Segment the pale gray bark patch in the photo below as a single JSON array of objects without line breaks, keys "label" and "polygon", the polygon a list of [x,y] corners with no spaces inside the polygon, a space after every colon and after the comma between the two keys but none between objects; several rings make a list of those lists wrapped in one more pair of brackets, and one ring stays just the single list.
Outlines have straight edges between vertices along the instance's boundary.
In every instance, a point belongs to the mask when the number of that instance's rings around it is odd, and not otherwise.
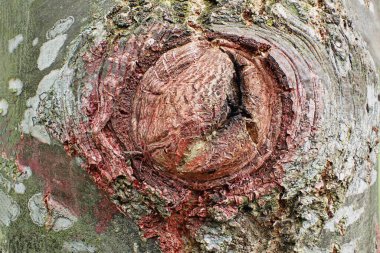
[{"label": "pale gray bark patch", "polygon": [[330,232],[334,232],[337,231],[336,226],[342,221],[346,224],[343,224],[347,227],[359,220],[361,216],[364,212],[364,207],[363,207],[356,209],[352,205],[350,206],[345,206],[341,208],[337,211],[332,219],[326,222],[324,229],[326,229],[330,231]]},{"label": "pale gray bark patch", "polygon": [[46,42],[41,46],[40,50],[40,54],[37,61],[38,67],[41,71],[51,66],[54,62],[58,55],[58,53],[65,42],[67,38],[67,34],[62,34],[64,35],[59,35],[53,39],[50,40]]},{"label": "pale gray bark patch", "polygon": [[49,40],[53,39],[59,35],[63,34],[67,31],[68,31],[74,22],[75,18],[71,16],[67,17],[68,18],[58,20],[48,32],[47,30],[46,37]]},{"label": "pale gray bark patch", "polygon": [[365,171],[358,171],[349,187],[346,196],[347,197],[362,194],[366,192],[372,186],[376,183],[377,179],[377,172],[375,169],[371,170],[370,175]]}]

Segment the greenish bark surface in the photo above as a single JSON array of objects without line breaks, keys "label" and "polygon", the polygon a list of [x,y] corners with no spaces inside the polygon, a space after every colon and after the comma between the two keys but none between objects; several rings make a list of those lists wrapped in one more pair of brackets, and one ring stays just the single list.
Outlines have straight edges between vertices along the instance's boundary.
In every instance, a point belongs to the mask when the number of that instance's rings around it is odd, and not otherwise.
[{"label": "greenish bark surface", "polygon": [[[5,116],[0,116],[0,229],[0,252],[20,253],[25,252],[157,252],[158,248],[154,241],[141,238],[137,226],[124,215],[112,213],[110,202],[102,203],[106,197],[96,187],[92,181],[73,158],[68,157],[59,143],[44,144],[27,135],[23,135],[19,128],[25,112],[27,99],[34,96],[38,85],[42,78],[52,70],[61,67],[65,60],[66,49],[70,42],[74,38],[95,19],[104,15],[114,3],[110,1],[32,1],[0,1],[0,100],[7,101],[8,109]],[[52,179],[55,184],[74,182],[69,189],[59,192],[67,207],[77,207],[77,212],[74,224],[69,228],[56,231],[51,227],[35,223],[32,219],[29,202],[33,197],[46,191],[46,186]],[[48,30],[52,28],[57,21],[73,16],[74,22],[66,32],[67,38],[51,66],[43,71],[39,71],[37,62],[42,44],[47,41],[46,34]],[[32,170],[31,177],[26,177],[20,171],[16,162],[21,150],[27,160],[34,160],[34,166],[29,164]],[[23,84],[21,95],[17,95],[14,90],[8,88],[11,79],[19,79]],[[103,227],[99,213],[109,213],[111,216],[101,233],[97,233],[97,227]],[[15,47],[11,54],[9,50],[9,41],[22,34],[22,40],[18,45],[10,43]],[[39,173],[33,170],[38,166],[45,172]],[[40,209],[41,214],[45,211]]]}]

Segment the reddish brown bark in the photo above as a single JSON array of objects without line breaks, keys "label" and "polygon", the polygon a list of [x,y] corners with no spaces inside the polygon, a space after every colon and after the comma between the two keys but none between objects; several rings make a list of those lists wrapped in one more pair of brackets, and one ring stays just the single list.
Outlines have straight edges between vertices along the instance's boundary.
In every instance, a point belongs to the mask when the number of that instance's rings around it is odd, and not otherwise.
[{"label": "reddish brown bark", "polygon": [[[83,56],[87,72],[85,82],[90,83],[92,88],[88,95],[83,97],[81,110],[87,119],[75,124],[75,119],[66,124],[72,128],[68,130],[66,147],[86,158],[88,169],[99,185],[120,201],[120,209],[132,197],[125,188],[114,185],[117,179],[122,180],[132,192],[139,194],[143,199],[140,204],[147,208],[139,223],[147,237],[160,236],[162,248],[169,252],[182,250],[182,236],[191,233],[189,226],[196,228],[208,217],[227,220],[236,215],[239,207],[246,201],[250,201],[281,187],[282,163],[291,157],[296,147],[303,141],[295,136],[309,135],[318,116],[315,106],[310,107],[305,99],[303,84],[296,69],[291,67],[297,55],[288,58],[287,53],[269,41],[258,42],[255,38],[230,34],[203,32],[202,36],[189,33],[186,29],[154,24],[144,34],[102,43]],[[317,81],[311,71],[309,80]],[[314,97],[319,97],[318,90],[314,90]]]}]

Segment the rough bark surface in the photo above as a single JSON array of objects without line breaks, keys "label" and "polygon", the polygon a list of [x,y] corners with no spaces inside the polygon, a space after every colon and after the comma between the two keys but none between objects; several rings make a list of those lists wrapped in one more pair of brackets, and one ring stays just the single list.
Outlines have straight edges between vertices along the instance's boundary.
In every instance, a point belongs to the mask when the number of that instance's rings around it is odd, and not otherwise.
[{"label": "rough bark surface", "polygon": [[[195,1],[125,1],[74,6],[45,33],[46,41],[41,45],[38,58],[31,56],[35,67],[2,67],[8,75],[7,87],[18,99],[0,98],[4,144],[0,182],[3,187],[0,196],[7,207],[0,207],[0,220],[4,225],[0,238],[3,251],[20,252],[27,248],[37,251],[101,252],[105,251],[164,252],[376,252],[375,230],[377,202],[375,184],[377,176],[375,168],[379,143],[380,111],[380,91],[378,71],[363,39],[356,29],[360,29],[360,22],[356,22],[351,3],[336,1]],[[12,61],[12,56],[24,39],[21,33],[7,41],[7,63]],[[25,226],[39,238],[50,237],[45,246],[39,239],[22,242],[26,234],[16,235],[15,230]],[[29,68],[34,72],[28,80],[38,83],[38,87],[27,87],[12,71],[24,72]],[[73,10],[84,11],[100,14],[78,25]],[[68,38],[71,42],[64,52],[58,53]],[[43,182],[43,188],[31,186],[33,180]],[[369,12],[375,12],[373,2],[366,2]],[[34,10],[32,2],[23,4],[27,10]],[[40,43],[29,36],[26,40],[33,45]],[[104,194],[103,201],[89,199]],[[88,174],[94,181],[97,189],[89,183]],[[89,15],[77,13],[78,18]]]}]

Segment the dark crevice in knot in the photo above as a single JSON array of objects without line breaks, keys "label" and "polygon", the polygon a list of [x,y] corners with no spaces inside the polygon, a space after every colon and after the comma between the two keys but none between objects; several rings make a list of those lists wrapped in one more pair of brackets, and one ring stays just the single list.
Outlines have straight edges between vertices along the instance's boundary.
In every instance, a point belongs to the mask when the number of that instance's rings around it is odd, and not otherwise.
[{"label": "dark crevice in knot", "polygon": [[233,82],[232,84],[235,92],[235,98],[227,98],[227,103],[230,110],[227,116],[227,119],[231,119],[237,116],[241,116],[241,117],[246,119],[246,127],[249,134],[253,142],[257,145],[259,137],[258,134],[258,127],[256,123],[252,121],[253,119],[252,115],[246,108],[243,102],[244,86],[243,70],[244,66],[236,61],[235,57],[233,56],[231,52],[227,52],[221,48],[221,50],[228,55],[234,66],[234,70],[235,70]]},{"label": "dark crevice in knot", "polygon": [[244,83],[242,71],[243,67],[244,67],[235,60],[233,55],[229,52],[225,52],[222,48],[221,51],[227,54],[232,62],[234,66],[234,70],[235,70],[233,82],[232,84],[235,92],[235,97],[233,98],[227,98],[227,103],[230,109],[230,111],[228,115],[227,116],[228,119],[240,115],[245,118],[252,119],[252,115],[247,111],[243,103],[243,89]]}]

